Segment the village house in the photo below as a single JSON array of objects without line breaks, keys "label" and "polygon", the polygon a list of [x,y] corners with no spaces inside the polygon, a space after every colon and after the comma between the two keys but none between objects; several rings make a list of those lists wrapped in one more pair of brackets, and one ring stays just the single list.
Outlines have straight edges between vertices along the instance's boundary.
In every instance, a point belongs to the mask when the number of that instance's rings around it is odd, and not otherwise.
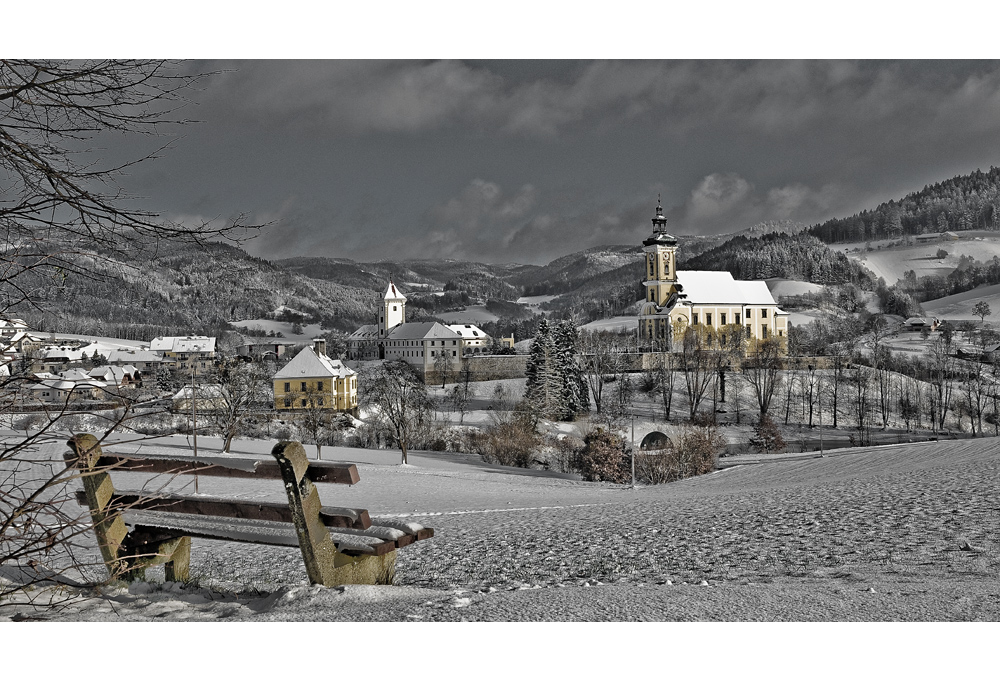
[{"label": "village house", "polygon": [[653,222],[653,234],[643,241],[646,295],[638,316],[640,345],[648,348],[659,342],[666,342],[689,326],[702,326],[717,330],[730,325],[741,325],[748,339],[762,340],[771,337],[787,338],[789,314],[778,307],[764,281],[736,281],[728,271],[677,271],[676,266],[677,239],[666,232],[666,221],[659,201]]},{"label": "village house", "polygon": [[129,389],[138,387],[142,385],[141,376],[139,370],[135,367],[130,365],[118,366],[113,366],[109,365],[94,368],[88,371],[87,375],[94,379],[101,381],[110,386],[117,388],[124,388]]},{"label": "village house", "polygon": [[85,400],[106,400],[113,396],[107,392],[108,384],[96,379],[81,371],[72,369],[57,375],[47,372],[37,372],[33,374],[31,382],[24,388],[28,396],[28,403],[62,404]]},{"label": "village house", "polygon": [[181,337],[157,337],[150,342],[149,351],[160,353],[163,358],[174,363],[174,368],[185,373],[189,373],[193,371],[195,375],[202,375],[213,368],[216,355],[216,338],[203,336],[185,336]]},{"label": "village house", "polygon": [[279,411],[315,408],[342,411],[355,411],[358,406],[357,373],[338,360],[326,356],[326,341],[321,338],[313,339],[313,345],[302,350],[284,367],[273,376],[274,408]]},{"label": "village house", "polygon": [[136,349],[116,349],[110,350],[107,356],[107,364],[115,366],[131,366],[147,375],[154,375],[160,367],[172,368],[175,364],[173,360],[164,358],[159,352],[138,348]]}]

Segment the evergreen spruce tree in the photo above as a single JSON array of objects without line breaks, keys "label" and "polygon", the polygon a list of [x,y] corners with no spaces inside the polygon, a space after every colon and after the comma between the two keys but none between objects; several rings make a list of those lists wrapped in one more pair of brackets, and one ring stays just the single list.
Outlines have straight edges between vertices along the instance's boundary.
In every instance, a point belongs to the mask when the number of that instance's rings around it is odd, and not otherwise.
[{"label": "evergreen spruce tree", "polygon": [[531,345],[525,371],[526,377],[525,400],[536,409],[543,413],[546,405],[546,386],[550,367],[548,365],[550,338],[549,327],[547,321],[543,319],[539,323],[537,330]]},{"label": "evergreen spruce tree", "polygon": [[589,402],[586,385],[582,370],[577,358],[577,330],[574,324],[568,320],[560,323],[555,332],[555,340],[558,376],[560,384],[560,420],[573,420],[579,413],[589,411]]}]

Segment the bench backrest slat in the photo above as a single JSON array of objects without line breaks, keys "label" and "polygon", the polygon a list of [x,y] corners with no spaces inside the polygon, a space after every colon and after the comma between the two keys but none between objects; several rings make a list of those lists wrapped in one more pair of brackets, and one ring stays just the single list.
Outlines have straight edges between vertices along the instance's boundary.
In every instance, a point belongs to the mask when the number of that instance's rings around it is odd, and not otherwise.
[{"label": "bench backrest slat", "polygon": [[[190,457],[144,457],[136,455],[121,455],[104,453],[96,463],[96,467],[127,471],[137,471],[156,474],[194,474],[217,477],[282,479],[281,472],[276,461],[251,461],[252,469],[248,465],[248,460],[235,460],[230,468],[225,460],[214,458],[208,462],[196,460]],[[309,462],[305,477],[313,482],[354,485],[361,480],[356,465],[331,462]]]},{"label": "bench backrest slat", "polygon": [[[108,510],[129,511],[156,511],[217,517],[292,523],[292,514],[287,503],[234,501],[229,500],[166,494],[151,496],[125,492],[113,494],[107,506]],[[328,527],[364,530],[372,526],[368,510],[323,506],[320,511],[320,520]],[[77,501],[82,505],[88,505],[86,493],[82,491],[77,493]]]}]

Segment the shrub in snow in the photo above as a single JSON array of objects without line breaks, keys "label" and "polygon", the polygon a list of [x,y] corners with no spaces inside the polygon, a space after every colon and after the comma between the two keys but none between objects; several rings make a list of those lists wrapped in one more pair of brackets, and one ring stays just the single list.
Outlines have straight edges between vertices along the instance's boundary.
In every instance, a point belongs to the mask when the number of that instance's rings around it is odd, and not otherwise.
[{"label": "shrub in snow", "polygon": [[586,481],[604,481],[623,484],[631,481],[631,463],[626,451],[624,440],[618,435],[598,427],[584,437],[584,446],[579,459],[580,472]]},{"label": "shrub in snow", "polygon": [[777,425],[769,415],[763,413],[754,428],[754,434],[749,441],[750,445],[758,451],[765,453],[774,452],[779,452],[786,448],[786,444]]}]

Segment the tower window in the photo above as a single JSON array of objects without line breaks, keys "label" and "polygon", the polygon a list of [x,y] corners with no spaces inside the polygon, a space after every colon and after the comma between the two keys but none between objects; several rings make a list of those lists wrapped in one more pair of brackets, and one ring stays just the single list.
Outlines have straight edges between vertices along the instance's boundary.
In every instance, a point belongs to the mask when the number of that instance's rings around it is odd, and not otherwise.
[{"label": "tower window", "polygon": [[393,305],[392,310],[393,311],[397,311],[397,306]]}]

